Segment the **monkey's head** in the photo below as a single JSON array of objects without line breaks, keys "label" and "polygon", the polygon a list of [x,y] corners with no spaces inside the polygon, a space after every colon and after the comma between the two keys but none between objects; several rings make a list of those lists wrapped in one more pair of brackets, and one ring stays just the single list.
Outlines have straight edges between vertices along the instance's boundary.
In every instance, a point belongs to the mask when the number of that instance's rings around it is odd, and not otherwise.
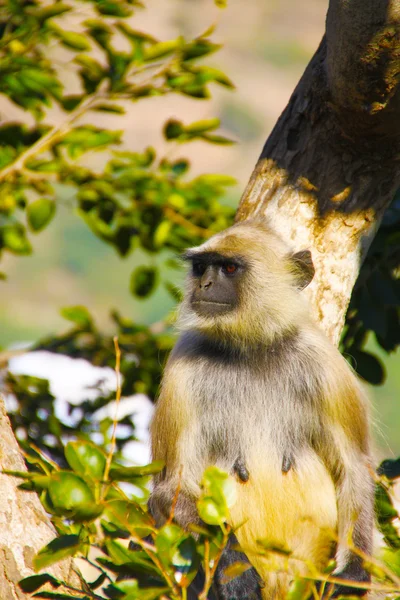
[{"label": "monkey's head", "polygon": [[186,292],[181,306],[178,326],[184,330],[197,330],[219,339],[246,345],[271,340],[280,334],[292,330],[307,313],[307,308],[299,292],[311,282],[315,271],[309,250],[293,253],[280,237],[274,233],[265,220],[249,220],[237,224],[211,238],[199,247],[190,249],[182,257],[191,264],[186,283]]}]

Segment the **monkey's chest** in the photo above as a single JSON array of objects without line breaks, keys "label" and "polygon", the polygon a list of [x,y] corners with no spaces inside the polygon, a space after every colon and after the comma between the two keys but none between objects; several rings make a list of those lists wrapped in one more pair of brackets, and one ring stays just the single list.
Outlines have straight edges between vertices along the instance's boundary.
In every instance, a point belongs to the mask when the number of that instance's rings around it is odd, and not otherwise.
[{"label": "monkey's chest", "polygon": [[313,408],[312,400],[298,391],[298,386],[280,372],[271,374],[268,369],[236,368],[215,369],[215,365],[201,365],[196,374],[196,379],[192,388],[192,403],[200,427],[199,432],[210,461],[215,463],[227,458],[227,462],[234,460],[237,455],[246,456],[255,448],[264,453],[268,451],[282,465],[285,455],[290,453],[296,448],[310,445],[315,437],[320,424]]}]

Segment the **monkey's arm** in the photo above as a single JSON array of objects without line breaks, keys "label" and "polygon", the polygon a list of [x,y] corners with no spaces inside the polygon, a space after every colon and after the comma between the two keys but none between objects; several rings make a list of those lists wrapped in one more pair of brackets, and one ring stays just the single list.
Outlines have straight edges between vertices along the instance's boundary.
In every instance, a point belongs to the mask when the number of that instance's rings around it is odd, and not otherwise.
[{"label": "monkey's arm", "polygon": [[[357,550],[362,554],[371,556],[374,518],[374,486],[369,448],[369,437],[367,413],[358,385],[351,373],[345,373],[346,377],[341,379],[341,389],[337,390],[336,404],[333,408],[334,421],[331,427],[332,446],[337,452],[337,456],[330,455],[332,474],[336,484],[338,513],[338,544],[336,556],[337,568],[334,575],[341,578],[365,583],[370,581],[370,574],[363,568],[363,561]],[[346,586],[338,586],[333,597],[340,595],[364,595],[368,590]]]},{"label": "monkey's arm", "polygon": [[191,469],[195,463],[192,428],[196,426],[190,404],[190,398],[184,398],[185,382],[179,364],[174,364],[173,357],[167,365],[151,428],[151,438],[152,460],[162,460],[165,464],[164,470],[153,479],[154,488],[149,501],[149,508],[159,527],[170,517],[172,509],[174,518],[181,526],[186,527],[191,523],[199,522],[196,506],[196,492],[199,481],[193,481]]}]

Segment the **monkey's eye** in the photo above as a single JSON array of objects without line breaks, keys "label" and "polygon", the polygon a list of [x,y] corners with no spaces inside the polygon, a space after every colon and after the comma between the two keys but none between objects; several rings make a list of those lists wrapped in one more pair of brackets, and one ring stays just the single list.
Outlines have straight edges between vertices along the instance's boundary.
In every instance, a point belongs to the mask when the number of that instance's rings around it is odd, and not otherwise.
[{"label": "monkey's eye", "polygon": [[192,269],[193,275],[197,277],[198,277],[202,276],[205,272],[207,267],[205,263],[201,262],[193,262]]},{"label": "monkey's eye", "polygon": [[222,271],[227,275],[232,275],[236,273],[238,269],[237,265],[233,263],[227,263],[222,266]]}]

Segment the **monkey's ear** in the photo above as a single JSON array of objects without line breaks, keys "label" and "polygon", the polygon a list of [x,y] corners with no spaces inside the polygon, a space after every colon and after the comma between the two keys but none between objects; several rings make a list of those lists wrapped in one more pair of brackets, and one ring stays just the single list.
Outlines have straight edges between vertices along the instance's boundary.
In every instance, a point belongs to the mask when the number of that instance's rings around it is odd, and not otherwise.
[{"label": "monkey's ear", "polygon": [[309,285],[313,278],[315,273],[315,269],[313,264],[311,252],[308,250],[303,250],[298,252],[291,255],[291,260],[295,267],[295,271],[296,275],[298,290],[302,290]]}]

